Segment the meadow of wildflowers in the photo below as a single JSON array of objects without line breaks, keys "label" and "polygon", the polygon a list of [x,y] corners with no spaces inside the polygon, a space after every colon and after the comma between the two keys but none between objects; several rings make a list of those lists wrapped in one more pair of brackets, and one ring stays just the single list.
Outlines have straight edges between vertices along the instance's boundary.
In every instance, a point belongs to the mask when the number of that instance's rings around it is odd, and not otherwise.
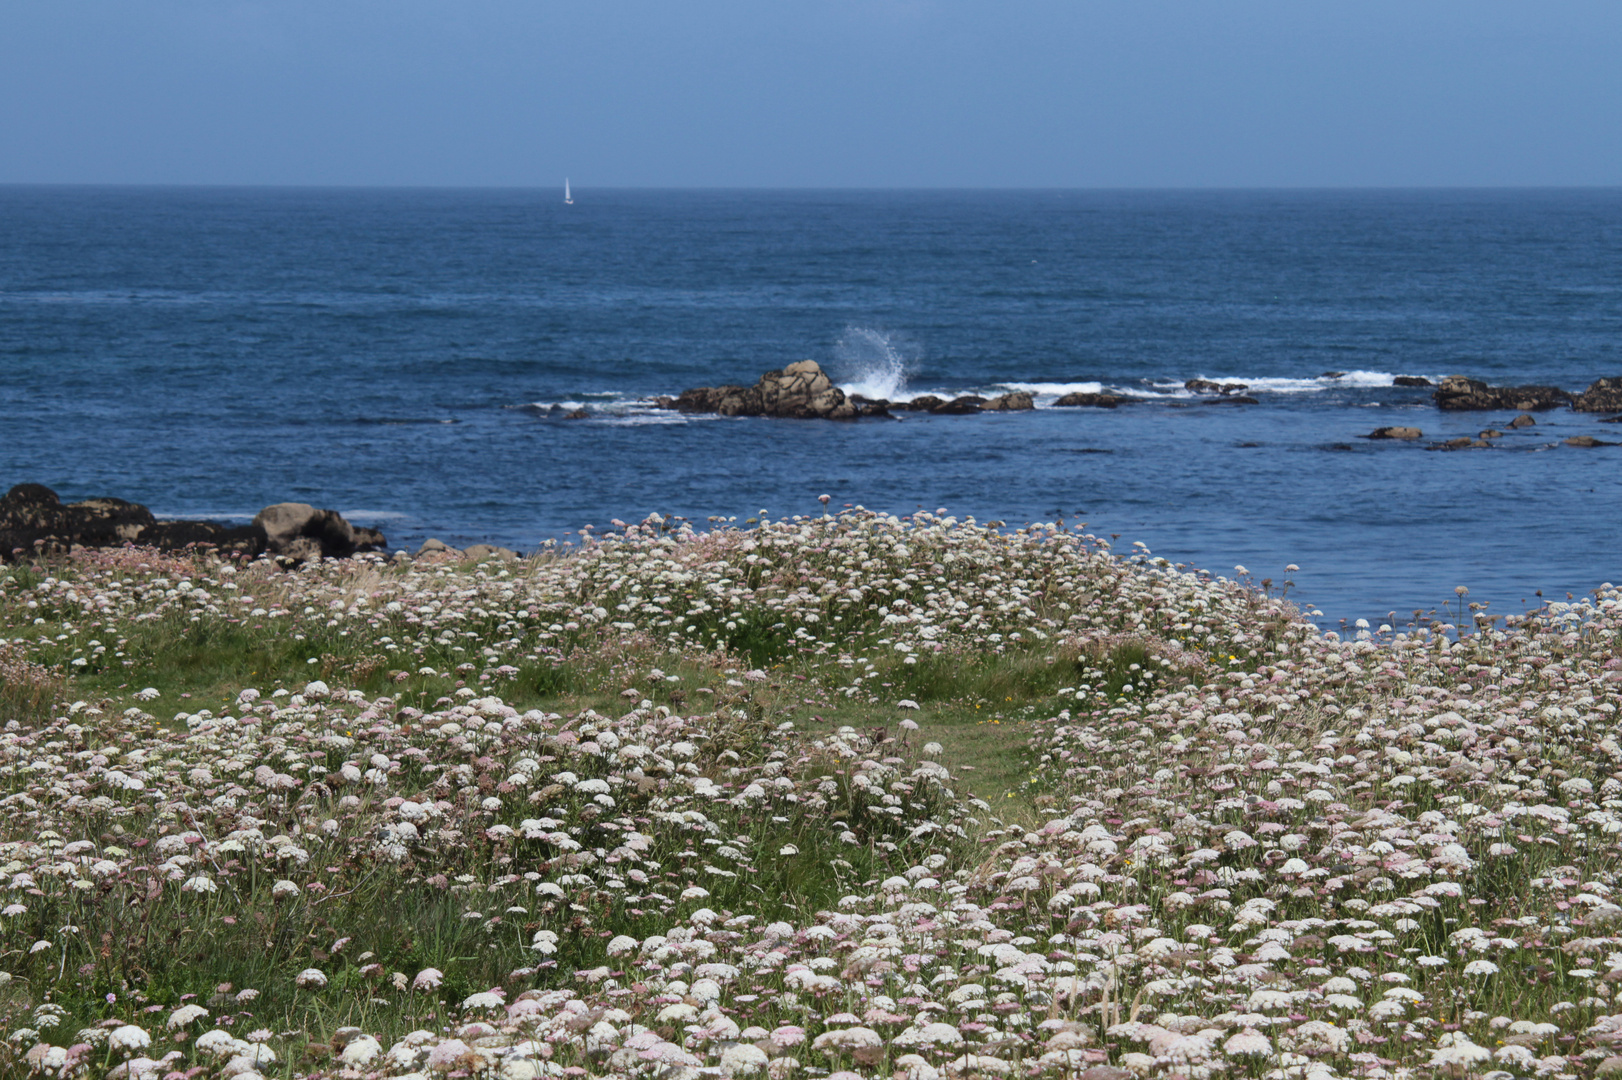
[{"label": "meadow of wildflowers", "polygon": [[[936,514],[900,519],[856,512],[702,532],[656,518],[520,563],[365,558],[285,569],[125,549],[4,570],[0,598],[0,1073],[59,1077],[871,1077],[1184,1077],[1589,1076],[1622,1071],[1622,911],[1617,861],[1622,852],[1622,595],[1611,587],[1510,620],[1459,607],[1459,623],[1322,634],[1272,590],[1196,573],[1053,524],[1003,531]],[[1018,775],[986,763],[1018,751]]]}]

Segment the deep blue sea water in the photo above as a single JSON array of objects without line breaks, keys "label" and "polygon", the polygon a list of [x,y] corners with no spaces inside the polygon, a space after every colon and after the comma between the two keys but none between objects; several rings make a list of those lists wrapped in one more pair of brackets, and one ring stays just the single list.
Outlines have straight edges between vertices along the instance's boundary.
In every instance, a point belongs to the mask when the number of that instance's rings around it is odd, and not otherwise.
[{"label": "deep blue sea water", "polygon": [[[1496,383],[1552,383],[1575,390],[1622,369],[1622,191],[1231,192],[723,192],[578,191],[571,207],[549,191],[0,188],[0,484],[42,481],[69,498],[117,494],[167,515],[236,518],[283,499],[334,507],[410,549],[426,537],[528,548],[581,527],[658,512],[695,518],[820,512],[817,495],[903,514],[921,506],[1016,523],[1062,517],[1218,573],[1280,578],[1297,562],[1295,595],[1335,620],[1435,608],[1463,585],[1504,612],[1622,578],[1622,450],[1558,445],[1574,433],[1622,440],[1622,426],[1559,410],[1487,451],[1444,453],[1357,438],[1380,425],[1420,426],[1428,442],[1504,425],[1511,415],[1438,413],[1425,391],[1392,387],[1392,376],[1464,373]],[[815,358],[845,387],[885,396],[1030,388],[1043,406],[1068,389],[1112,388],[1157,400],[1111,412],[1088,409],[844,424],[673,416],[638,399],[757,375],[798,359]],[[1198,406],[1181,384],[1193,376],[1249,383],[1256,407]]]}]

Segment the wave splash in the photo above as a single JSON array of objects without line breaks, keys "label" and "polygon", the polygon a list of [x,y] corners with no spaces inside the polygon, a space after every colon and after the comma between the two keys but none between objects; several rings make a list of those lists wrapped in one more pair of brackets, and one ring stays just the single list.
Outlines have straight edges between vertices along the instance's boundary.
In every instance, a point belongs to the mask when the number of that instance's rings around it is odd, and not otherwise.
[{"label": "wave splash", "polygon": [[878,329],[851,326],[847,328],[834,345],[833,353],[840,367],[848,376],[837,385],[848,394],[856,394],[867,398],[897,401],[908,399],[906,385],[908,378],[918,368],[918,349],[910,344]]}]

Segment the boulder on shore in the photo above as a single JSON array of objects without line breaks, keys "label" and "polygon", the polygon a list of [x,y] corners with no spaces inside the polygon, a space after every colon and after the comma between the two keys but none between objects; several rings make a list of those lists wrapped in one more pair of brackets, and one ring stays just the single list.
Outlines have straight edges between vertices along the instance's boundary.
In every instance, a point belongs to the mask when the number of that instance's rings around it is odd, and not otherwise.
[{"label": "boulder on shore", "polygon": [[1536,419],[1527,413],[1521,413],[1508,423],[1508,427],[1512,429],[1520,429],[1536,425]]},{"label": "boulder on shore", "polygon": [[114,498],[95,498],[64,505],[54,491],[40,484],[19,484],[0,499],[0,561],[11,561],[22,556],[63,554],[75,547],[104,548],[135,544],[169,550],[203,547],[251,558],[267,553],[295,561],[324,557],[342,557],[361,551],[381,550],[386,543],[380,531],[353,527],[334,511],[287,503],[265,508],[248,526],[230,526],[208,521],[158,521],[146,506]]},{"label": "boulder on shore", "polygon": [[380,531],[352,526],[335,510],[315,508],[309,504],[288,502],[271,505],[261,510],[253,520],[253,526],[263,530],[269,554],[297,562],[323,558],[344,558],[362,551],[382,550],[386,543]]},{"label": "boulder on shore", "polygon": [[1622,376],[1597,379],[1581,394],[1577,396],[1573,403],[1573,407],[1576,411],[1589,412],[1622,412]]},{"label": "boulder on shore", "polygon": [[1411,427],[1395,426],[1379,427],[1364,438],[1375,440],[1417,440],[1423,437],[1421,429]]},{"label": "boulder on shore", "polygon": [[1549,386],[1492,387],[1481,381],[1458,375],[1445,377],[1432,397],[1439,408],[1450,411],[1513,410],[1520,412],[1541,411],[1572,403],[1574,396],[1560,388]]}]

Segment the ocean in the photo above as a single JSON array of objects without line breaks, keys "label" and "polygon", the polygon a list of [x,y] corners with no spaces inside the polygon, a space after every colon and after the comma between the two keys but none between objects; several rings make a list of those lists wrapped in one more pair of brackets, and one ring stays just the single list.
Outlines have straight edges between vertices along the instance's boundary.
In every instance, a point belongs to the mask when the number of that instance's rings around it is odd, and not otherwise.
[{"label": "ocean", "polygon": [[[292,499],[334,508],[412,551],[425,538],[528,549],[657,512],[695,521],[822,513],[818,498],[904,515],[922,506],[988,522],[1064,521],[1179,563],[1281,583],[1328,628],[1344,620],[1397,621],[1456,602],[1456,586],[1502,615],[1622,579],[1622,448],[1564,446],[1572,434],[1622,441],[1622,427],[1561,409],[1479,451],[1429,452],[1428,444],[1506,424],[1513,414],[1438,412],[1427,389],[1393,386],[1396,375],[1584,388],[1596,377],[1622,375],[1622,191],[983,192],[590,190],[464,190],[0,187],[0,486],[41,481],[68,498],[115,494],[170,516],[243,521],[265,504]],[[809,357],[848,390],[885,398],[1030,390],[1034,412],[838,423],[677,415],[646,400],[693,386],[753,382],[762,372]],[[1206,406],[1182,384],[1191,377],[1245,383],[1255,406]],[[1047,407],[1070,390],[1123,392],[1150,400],[1112,411]],[[1360,436],[1387,424],[1422,428],[1419,443],[1370,442]]]}]

